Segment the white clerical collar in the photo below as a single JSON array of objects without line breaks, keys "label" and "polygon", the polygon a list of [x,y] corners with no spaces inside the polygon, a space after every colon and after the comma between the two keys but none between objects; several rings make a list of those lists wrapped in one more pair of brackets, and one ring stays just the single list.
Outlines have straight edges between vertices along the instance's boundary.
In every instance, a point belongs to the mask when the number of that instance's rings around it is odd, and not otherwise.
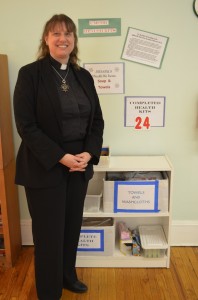
[{"label": "white clerical collar", "polygon": [[66,70],[67,68],[67,64],[61,64],[60,69],[62,70]]}]

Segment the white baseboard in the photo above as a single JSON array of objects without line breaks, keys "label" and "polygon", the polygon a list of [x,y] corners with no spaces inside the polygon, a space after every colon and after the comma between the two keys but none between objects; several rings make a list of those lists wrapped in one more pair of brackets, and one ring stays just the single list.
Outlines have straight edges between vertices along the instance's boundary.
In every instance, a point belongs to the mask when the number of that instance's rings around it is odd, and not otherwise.
[{"label": "white baseboard", "polygon": [[[180,221],[174,220],[176,221],[172,221],[171,240],[171,246],[198,246],[198,221],[194,221],[184,220]],[[32,232],[31,225],[32,227],[31,219],[22,219],[21,222],[22,243],[22,245],[33,245]]]},{"label": "white baseboard", "polygon": [[31,219],[24,219],[22,220],[21,221],[21,229],[22,241],[22,245],[33,245],[32,230],[32,223]]},{"label": "white baseboard", "polygon": [[177,220],[173,221],[172,221],[171,240],[171,245],[174,246],[198,246],[198,221],[194,221],[184,220],[180,221]]}]

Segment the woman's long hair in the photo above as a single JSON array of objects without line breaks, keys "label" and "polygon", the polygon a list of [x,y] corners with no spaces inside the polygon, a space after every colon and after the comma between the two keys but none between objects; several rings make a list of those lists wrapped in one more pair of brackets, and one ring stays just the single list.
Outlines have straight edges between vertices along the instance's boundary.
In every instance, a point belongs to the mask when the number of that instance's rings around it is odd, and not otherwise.
[{"label": "woman's long hair", "polygon": [[43,58],[47,56],[49,53],[49,48],[45,41],[45,37],[48,35],[49,31],[53,31],[53,30],[57,24],[61,24],[60,25],[64,23],[68,31],[69,32],[73,32],[74,36],[74,48],[70,55],[70,63],[71,63],[78,68],[79,67],[78,62],[79,62],[78,55],[78,41],[76,25],[74,23],[71,18],[63,14],[57,14],[53,16],[46,22],[46,23],[44,27],[42,36],[38,51],[37,58],[38,60]]}]

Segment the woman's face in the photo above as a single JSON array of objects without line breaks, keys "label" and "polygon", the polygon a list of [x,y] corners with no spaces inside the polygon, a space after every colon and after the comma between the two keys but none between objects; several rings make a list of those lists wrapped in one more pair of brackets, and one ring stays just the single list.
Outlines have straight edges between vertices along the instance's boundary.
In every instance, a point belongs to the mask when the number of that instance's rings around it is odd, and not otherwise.
[{"label": "woman's face", "polygon": [[52,57],[61,63],[67,63],[68,60],[71,52],[73,51],[75,41],[73,32],[68,32],[66,27],[64,23],[60,24],[56,24],[52,31],[49,31],[48,35],[45,38],[46,44],[48,45],[50,54]]}]

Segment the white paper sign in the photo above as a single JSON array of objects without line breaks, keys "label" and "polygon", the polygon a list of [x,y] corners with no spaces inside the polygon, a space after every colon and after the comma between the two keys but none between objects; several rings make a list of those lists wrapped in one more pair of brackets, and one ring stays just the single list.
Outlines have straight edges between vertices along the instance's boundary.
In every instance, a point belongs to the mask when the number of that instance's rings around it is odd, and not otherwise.
[{"label": "white paper sign", "polygon": [[143,96],[126,96],[125,99],[124,122],[124,126],[127,127],[133,127],[136,129],[148,129],[151,127],[164,127],[165,125],[165,97],[163,96],[157,96],[159,97],[153,96],[154,97],[147,96],[141,97]]},{"label": "white paper sign", "polygon": [[100,94],[123,94],[124,92],[124,64],[122,63],[84,63],[84,68],[88,70],[91,74],[94,80],[95,85],[97,93]]},{"label": "white paper sign", "polygon": [[157,212],[158,210],[158,181],[154,181],[128,182],[123,182],[115,181],[114,186],[114,212],[152,212],[150,211]]},{"label": "white paper sign", "polygon": [[88,230],[81,229],[78,246],[78,251],[104,251],[104,230],[96,230],[86,229]]},{"label": "white paper sign", "polygon": [[168,37],[140,30],[133,28],[129,28],[122,55],[122,58],[128,60],[151,66],[156,68],[160,68],[162,63],[162,60],[164,55],[168,40]]}]

